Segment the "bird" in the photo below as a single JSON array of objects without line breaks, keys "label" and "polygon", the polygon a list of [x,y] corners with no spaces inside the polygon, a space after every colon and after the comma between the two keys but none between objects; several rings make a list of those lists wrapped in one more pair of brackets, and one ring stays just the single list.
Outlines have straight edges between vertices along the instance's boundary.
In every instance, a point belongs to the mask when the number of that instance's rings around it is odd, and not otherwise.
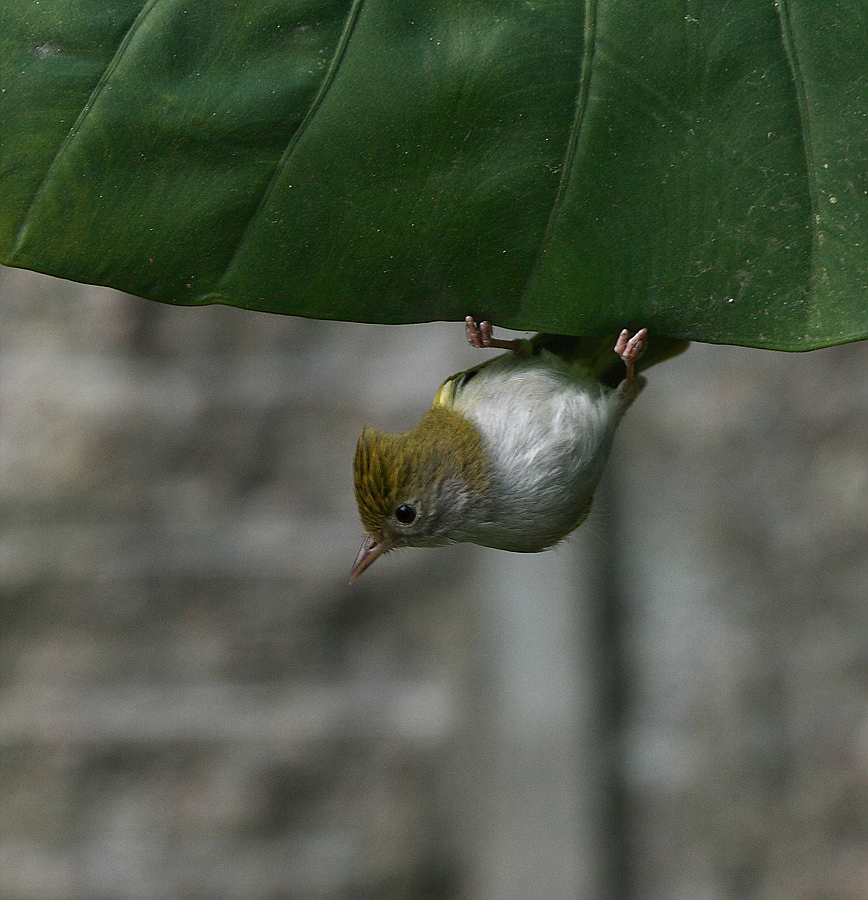
[{"label": "bird", "polygon": [[351,583],[381,555],[400,547],[433,547],[466,541],[506,551],[537,552],[551,548],[582,524],[587,517],[620,420],[646,383],[638,371],[684,351],[689,342],[664,336],[655,337],[651,353],[647,328],[621,330],[617,336],[591,337],[539,334],[530,339],[496,340],[491,323],[466,316],[464,331],[472,347],[509,351],[446,379],[437,391],[431,407],[415,427],[402,434],[389,434],[366,425],[357,442],[353,467],[354,491],[365,537],[349,576]]}]

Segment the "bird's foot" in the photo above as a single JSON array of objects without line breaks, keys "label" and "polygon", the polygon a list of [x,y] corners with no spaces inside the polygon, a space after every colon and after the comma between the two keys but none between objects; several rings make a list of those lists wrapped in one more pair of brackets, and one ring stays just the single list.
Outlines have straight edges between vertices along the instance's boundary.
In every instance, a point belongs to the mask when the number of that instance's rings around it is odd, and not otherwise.
[{"label": "bird's foot", "polygon": [[636,379],[635,372],[635,365],[644,353],[647,347],[648,328],[643,328],[631,335],[628,329],[621,330],[613,350],[620,356],[626,367],[626,375],[625,379],[628,387],[633,385]]},{"label": "bird's foot", "polygon": [[523,342],[519,340],[501,340],[493,338],[491,322],[485,321],[477,323],[472,316],[466,316],[465,321],[465,331],[468,342],[475,348],[494,348],[512,350],[518,350]]}]

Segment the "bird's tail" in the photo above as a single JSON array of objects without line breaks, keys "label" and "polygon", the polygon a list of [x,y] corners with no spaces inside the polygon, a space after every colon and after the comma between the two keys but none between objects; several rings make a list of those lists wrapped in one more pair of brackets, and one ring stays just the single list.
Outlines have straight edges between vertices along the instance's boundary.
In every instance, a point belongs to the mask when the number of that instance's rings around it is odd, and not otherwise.
[{"label": "bird's tail", "polygon": [[[613,350],[618,334],[580,337],[540,333],[530,340],[531,353],[537,353],[543,349],[550,351],[610,387],[616,387],[624,377],[624,364]],[[684,352],[689,345],[689,341],[650,333],[648,337],[648,348],[635,365],[638,373],[658,363]]]}]

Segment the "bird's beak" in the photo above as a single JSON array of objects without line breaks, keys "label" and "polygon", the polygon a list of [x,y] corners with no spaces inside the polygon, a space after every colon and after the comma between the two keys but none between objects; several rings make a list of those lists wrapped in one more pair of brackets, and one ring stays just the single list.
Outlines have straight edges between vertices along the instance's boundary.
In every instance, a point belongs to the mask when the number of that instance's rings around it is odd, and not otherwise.
[{"label": "bird's beak", "polygon": [[389,549],[390,545],[386,540],[379,540],[369,534],[367,534],[354,563],[352,570],[349,577],[349,583],[351,583],[369,566],[382,554]]}]

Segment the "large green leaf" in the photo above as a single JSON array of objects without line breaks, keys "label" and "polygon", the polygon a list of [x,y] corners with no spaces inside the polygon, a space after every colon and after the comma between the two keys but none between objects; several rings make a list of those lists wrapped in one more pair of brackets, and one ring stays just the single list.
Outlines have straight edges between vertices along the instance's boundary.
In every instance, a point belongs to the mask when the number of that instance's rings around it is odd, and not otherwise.
[{"label": "large green leaf", "polygon": [[591,333],[631,324],[697,340],[800,349],[868,337],[868,2],[862,0],[551,0],[104,0],[0,0],[0,257],[3,261],[175,303],[225,303],[283,313],[379,322],[455,319],[470,313],[516,328]]}]

